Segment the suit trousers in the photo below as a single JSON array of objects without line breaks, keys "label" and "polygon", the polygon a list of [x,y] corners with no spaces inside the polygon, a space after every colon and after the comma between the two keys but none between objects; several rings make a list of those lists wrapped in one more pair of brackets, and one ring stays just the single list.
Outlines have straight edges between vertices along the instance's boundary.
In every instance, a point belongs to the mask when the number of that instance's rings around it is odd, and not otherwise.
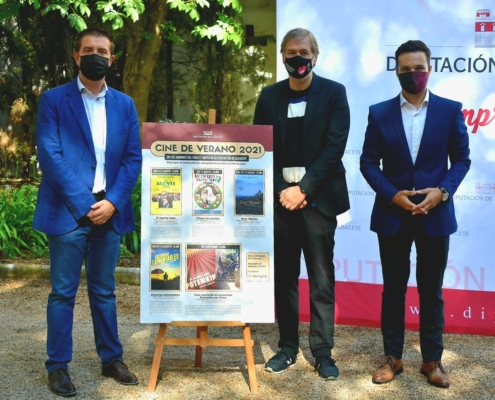
[{"label": "suit trousers", "polygon": [[73,231],[62,235],[48,235],[50,251],[50,275],[52,290],[49,296],[47,308],[47,349],[48,359],[45,364],[49,373],[59,368],[68,368],[68,364],[71,360],[73,343],[72,337],[75,300],[78,289],[83,261],[85,261],[86,278],[90,308],[92,317],[96,350],[104,366],[117,359],[122,360],[123,349],[118,334],[115,291],[116,287],[115,270],[120,248],[120,235],[116,233],[110,221],[102,225],[94,225],[80,226]]},{"label": "suit trousers", "polygon": [[407,288],[411,268],[410,255],[413,241],[415,243],[417,256],[416,265],[416,278],[420,304],[420,344],[423,361],[427,362],[441,359],[443,351],[444,306],[442,295],[442,289],[444,274],[448,260],[449,236],[441,237],[433,237],[428,235],[424,227],[422,215],[408,215],[397,233],[392,236],[378,235],[383,277],[383,282],[381,325],[385,355],[391,355],[398,359],[402,358],[405,330],[405,304]]},{"label": "suit trousers", "polygon": [[336,216],[328,217],[323,214],[315,207],[308,206],[301,210],[289,211],[276,201],[274,209],[275,267],[275,298],[280,338],[278,347],[290,355],[297,355],[299,348],[298,324],[299,320],[299,298],[298,285],[300,270],[301,250],[303,251],[308,275],[310,290],[310,312],[311,316],[309,340],[311,351],[314,357],[331,356],[331,351],[334,345],[335,281],[335,273],[333,261],[334,239],[335,230],[337,225]]}]

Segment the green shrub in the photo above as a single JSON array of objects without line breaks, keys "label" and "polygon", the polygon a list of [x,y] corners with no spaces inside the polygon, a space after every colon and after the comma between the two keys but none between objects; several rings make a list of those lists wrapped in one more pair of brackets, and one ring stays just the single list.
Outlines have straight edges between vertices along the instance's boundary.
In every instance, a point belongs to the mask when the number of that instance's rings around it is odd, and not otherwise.
[{"label": "green shrub", "polygon": [[[136,230],[123,235],[121,241],[127,251],[131,253],[140,253],[141,237],[141,196],[142,192],[141,185],[141,174],[131,196],[133,209],[135,222],[136,222]],[[122,251],[122,245],[121,248],[121,257],[127,253],[124,251]]]},{"label": "green shrub", "polygon": [[[41,232],[33,230],[32,226],[38,191],[38,187],[31,185],[24,185],[19,188],[0,190],[0,256],[9,259],[13,259],[26,256],[30,258],[49,257],[48,240],[45,234]],[[140,252],[141,230],[141,176],[132,193],[132,200],[134,215],[136,222],[136,231],[128,233],[122,236],[120,254],[121,257],[128,257]]]},{"label": "green shrub", "polygon": [[14,259],[18,256],[25,256],[27,252],[30,257],[44,257],[48,256],[48,241],[45,234],[32,229],[32,222],[36,205],[38,189],[32,185],[24,185],[17,189],[3,190],[0,191],[0,253],[3,257]]}]

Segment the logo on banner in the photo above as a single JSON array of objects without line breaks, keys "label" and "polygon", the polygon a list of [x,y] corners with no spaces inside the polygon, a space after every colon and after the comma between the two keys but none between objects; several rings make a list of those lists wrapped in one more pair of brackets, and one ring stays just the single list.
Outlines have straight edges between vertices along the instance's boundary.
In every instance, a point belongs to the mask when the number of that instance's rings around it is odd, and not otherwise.
[{"label": "logo on banner", "polygon": [[488,48],[495,47],[495,19],[492,15],[491,10],[487,9],[480,9],[476,11],[475,26],[475,48]]}]

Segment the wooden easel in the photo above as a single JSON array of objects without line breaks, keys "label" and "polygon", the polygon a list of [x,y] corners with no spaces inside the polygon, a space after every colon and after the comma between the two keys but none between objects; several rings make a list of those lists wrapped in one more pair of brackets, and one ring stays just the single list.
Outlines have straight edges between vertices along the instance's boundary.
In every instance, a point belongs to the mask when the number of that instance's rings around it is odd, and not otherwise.
[{"label": "wooden easel", "polygon": [[[191,322],[184,321],[180,322],[173,322],[168,324],[164,323],[160,324],[159,331],[154,343],[156,347],[148,387],[148,392],[153,392],[155,389],[164,346],[169,345],[183,346],[191,345],[196,346],[195,361],[195,367],[201,367],[202,361],[202,349],[210,346],[237,347],[245,347],[250,389],[253,393],[257,393],[257,383],[255,369],[253,350],[254,342],[251,337],[251,333],[249,324],[234,321],[216,322]],[[208,326],[225,327],[238,326],[242,327],[244,339],[210,339],[208,336]],[[196,338],[166,338],[166,332],[167,326],[182,326],[186,327],[197,326],[197,333]]]},{"label": "wooden easel", "polygon": [[[150,376],[148,388],[148,392],[155,391],[164,345],[188,346],[189,345],[196,346],[195,361],[195,367],[201,367],[202,363],[202,349],[211,346],[216,347],[220,346],[225,347],[245,347],[250,390],[255,394],[257,391],[257,384],[253,351],[254,341],[252,340],[250,328],[249,324],[236,321],[213,322],[215,321],[205,322],[178,321],[180,322],[162,323],[160,325],[158,334],[154,342],[155,346],[155,351]],[[243,339],[210,339],[208,336],[208,326],[223,327],[227,327],[238,326],[242,328],[243,335]],[[167,326],[197,327],[197,333],[196,338],[166,338],[166,332]],[[208,122],[210,124],[215,124],[216,111],[210,108]]]}]

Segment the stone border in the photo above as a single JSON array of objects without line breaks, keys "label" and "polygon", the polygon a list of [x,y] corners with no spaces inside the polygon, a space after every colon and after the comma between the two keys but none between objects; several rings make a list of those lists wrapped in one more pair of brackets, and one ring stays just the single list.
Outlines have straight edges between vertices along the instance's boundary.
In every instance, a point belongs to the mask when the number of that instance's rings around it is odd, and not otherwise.
[{"label": "stone border", "polygon": [[[31,279],[49,279],[50,275],[50,266],[46,265],[38,266],[40,265],[20,264],[0,264],[0,278]],[[140,268],[129,268],[117,267],[115,274],[117,282],[138,286],[140,285]],[[85,269],[83,265],[82,270],[81,279],[85,279]]]}]

